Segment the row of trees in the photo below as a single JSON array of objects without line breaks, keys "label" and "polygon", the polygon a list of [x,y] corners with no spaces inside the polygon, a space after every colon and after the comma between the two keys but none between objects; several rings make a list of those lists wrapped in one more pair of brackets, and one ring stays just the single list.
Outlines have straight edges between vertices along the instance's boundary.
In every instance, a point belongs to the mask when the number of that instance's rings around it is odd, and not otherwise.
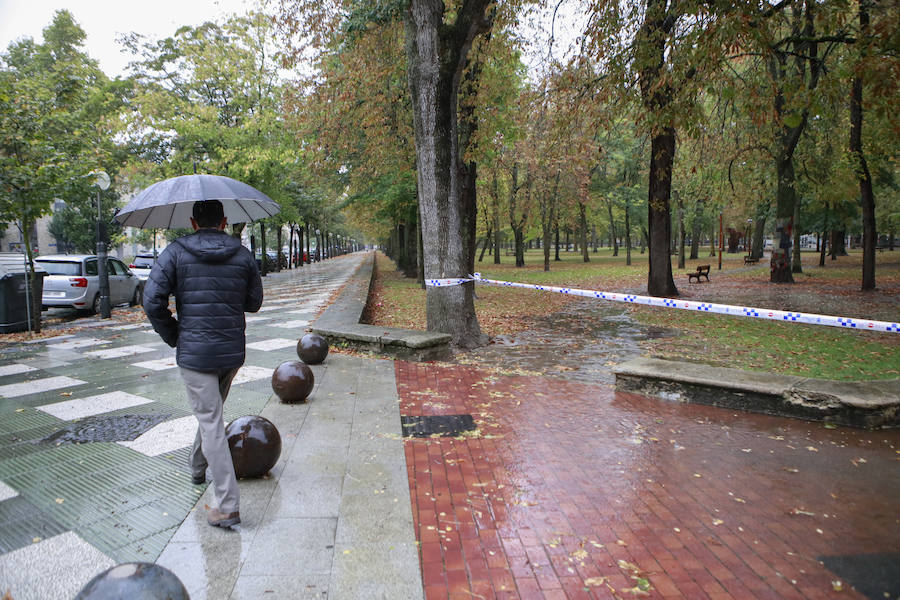
[{"label": "row of trees", "polygon": [[[521,265],[523,242],[531,234],[541,237],[546,269],[550,268],[551,236],[560,223],[578,236],[581,249],[597,226],[614,238],[645,234],[649,245],[648,293],[677,296],[669,259],[674,237],[687,238],[683,223],[689,223],[693,242],[712,232],[721,214],[737,232],[752,223],[755,253],[761,253],[764,235],[774,231],[770,281],[787,284],[801,267],[796,249],[801,233],[847,230],[862,221],[865,246],[862,288],[873,289],[876,218],[891,237],[898,224],[896,99],[898,12],[894,3],[796,0],[594,2],[580,7],[585,25],[566,61],[549,58],[527,72],[522,64],[524,44],[518,24],[524,12],[545,8],[537,3],[415,0],[362,6],[356,2],[283,1],[279,25],[304,53],[315,48],[316,71],[300,88],[295,105],[299,122],[307,124],[310,151],[346,168],[341,177],[352,193],[370,200],[352,207],[389,226],[406,260],[417,247],[414,230],[421,229],[425,277],[463,276],[473,270],[476,238],[504,232],[515,240],[516,263]],[[470,286],[428,289],[429,328],[452,332],[460,345],[480,343]],[[415,187],[407,176],[416,169]]]},{"label": "row of trees", "polygon": [[284,112],[285,86],[272,18],[257,12],[234,16],[221,24],[212,23],[178,29],[172,37],[152,41],[132,34],[120,41],[134,55],[129,77],[110,80],[82,49],[85,34],[69,11],[59,11],[45,31],[41,45],[28,38],[12,43],[3,55],[0,73],[0,221],[20,224],[29,240],[35,219],[50,212],[55,199],[65,199],[65,206],[55,212],[50,228],[55,237],[74,250],[93,251],[97,190],[89,173],[101,168],[110,174],[115,185],[101,195],[102,220],[109,225],[113,242],[122,242],[124,237],[112,218],[124,197],[160,179],[193,172],[206,172],[231,176],[263,190],[280,204],[283,212],[266,223],[280,240],[282,227],[293,237],[306,226],[350,238],[351,229],[343,217],[340,181],[318,178],[312,173]]},{"label": "row of trees", "polygon": [[[863,289],[874,288],[875,227],[892,235],[898,224],[896,89],[900,67],[896,52],[900,13],[892,3],[869,0],[647,0],[625,3],[609,0],[576,5],[581,31],[563,58],[553,49],[555,29],[535,48],[520,25],[527,15],[549,10],[541,3],[415,0],[363,3],[340,0],[283,0],[273,15],[253,12],[223,22],[183,28],[161,41],[128,36],[122,42],[135,55],[129,78],[110,81],[79,48],[84,35],[67,11],[59,12],[41,44],[18,41],[4,54],[0,98],[3,174],[0,189],[0,217],[28,224],[58,197],[70,202],[61,220],[91,214],[88,171],[101,167],[135,190],[160,178],[197,170],[228,175],[260,188],[281,204],[283,211],[270,225],[295,231],[312,222],[343,233],[358,231],[387,243],[408,272],[433,277],[463,276],[474,270],[478,238],[508,236],[514,243],[516,265],[523,265],[525,239],[539,237],[547,270],[556,231],[571,232],[588,261],[588,240],[598,235],[625,242],[626,252],[640,239],[649,247],[648,293],[677,296],[669,259],[675,240],[713,238],[720,216],[737,232],[752,222],[755,253],[762,251],[764,235],[775,232],[770,281],[789,282],[800,264],[794,249],[801,233],[852,230],[861,219],[865,245]],[[482,343],[470,285],[428,289],[428,329],[450,332],[462,347]],[[523,56],[543,58],[524,67]]]}]

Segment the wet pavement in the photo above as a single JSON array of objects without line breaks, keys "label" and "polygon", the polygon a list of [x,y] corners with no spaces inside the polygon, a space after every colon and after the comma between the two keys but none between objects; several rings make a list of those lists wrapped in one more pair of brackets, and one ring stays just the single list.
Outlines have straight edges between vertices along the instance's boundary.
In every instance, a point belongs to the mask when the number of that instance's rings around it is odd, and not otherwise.
[{"label": "wet pavement", "polygon": [[640,324],[629,315],[629,305],[593,300],[575,300],[559,312],[536,318],[530,329],[508,336],[497,336],[486,346],[455,356],[454,361],[460,364],[475,364],[504,371],[553,376],[576,381],[613,384],[615,379],[610,367],[642,355],[639,342],[679,335],[673,330]]},{"label": "wet pavement", "polygon": [[[135,309],[116,309],[112,319],[87,318],[65,323],[66,333],[31,342],[2,346],[0,359],[0,594],[8,589],[16,600],[70,598],[92,575],[117,562],[155,561],[203,497],[206,485],[192,486],[186,458],[197,424],[186,405],[184,387],[174,361],[174,350],[165,345]],[[225,420],[262,412],[272,397],[270,378],[275,367],[285,360],[296,359],[295,345],[308,326],[358,266],[361,257],[345,257],[264,278],[265,302],[259,313],[247,316],[247,360],[235,379],[225,409]]]},{"label": "wet pavement", "polygon": [[869,598],[898,598],[900,581],[900,431],[870,432],[686,404],[668,403],[556,377],[506,376],[469,366],[396,363],[402,415],[472,415],[479,429],[453,437],[409,438],[405,445],[426,598],[799,598],[862,598],[851,586],[870,592]]}]

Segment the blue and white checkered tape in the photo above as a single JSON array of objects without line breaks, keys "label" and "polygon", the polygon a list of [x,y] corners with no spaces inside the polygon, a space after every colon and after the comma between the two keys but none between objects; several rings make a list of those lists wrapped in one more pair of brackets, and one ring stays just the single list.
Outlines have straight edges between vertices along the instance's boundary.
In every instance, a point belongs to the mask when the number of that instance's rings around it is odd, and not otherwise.
[{"label": "blue and white checkered tape", "polygon": [[488,279],[483,278],[479,272],[464,278],[426,279],[426,286],[437,287],[457,285],[472,281],[484,284],[531,289],[616,301],[674,308],[774,320],[841,327],[854,329],[900,333],[899,323],[796,312],[788,312],[761,308],[736,306],[704,302],[699,302],[601,291],[539,285]]}]

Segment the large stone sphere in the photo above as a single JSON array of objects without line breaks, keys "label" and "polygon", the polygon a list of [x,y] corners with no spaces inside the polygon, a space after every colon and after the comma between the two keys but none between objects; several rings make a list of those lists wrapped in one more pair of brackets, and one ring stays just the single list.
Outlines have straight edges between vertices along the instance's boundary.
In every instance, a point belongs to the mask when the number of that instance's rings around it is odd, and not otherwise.
[{"label": "large stone sphere", "polygon": [[281,436],[274,424],[261,416],[249,415],[236,418],[226,426],[225,431],[237,478],[250,478],[262,476],[269,472],[276,463],[281,454]]},{"label": "large stone sphere", "polygon": [[314,386],[314,375],[311,369],[305,364],[299,361],[288,361],[279,365],[272,374],[272,389],[283,402],[291,403],[304,401],[312,391]]},{"label": "large stone sphere", "polygon": [[107,600],[114,599],[145,600],[189,600],[189,594],[176,575],[164,567],[153,563],[136,562],[120,564],[103,571],[88,582],[75,598],[75,600]]},{"label": "large stone sphere", "polygon": [[307,364],[318,364],[324,361],[328,353],[329,349],[327,341],[320,335],[314,333],[310,333],[303,336],[299,341],[297,345],[297,354],[302,361]]}]

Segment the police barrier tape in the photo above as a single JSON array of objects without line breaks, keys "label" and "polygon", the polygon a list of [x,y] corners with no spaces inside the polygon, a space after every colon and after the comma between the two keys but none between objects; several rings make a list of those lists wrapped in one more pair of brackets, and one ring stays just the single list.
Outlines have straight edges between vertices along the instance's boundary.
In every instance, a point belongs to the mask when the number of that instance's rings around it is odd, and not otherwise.
[{"label": "police barrier tape", "polygon": [[889,332],[896,333],[900,332],[900,324],[890,322],[806,313],[785,311],[702,302],[579,289],[494,280],[482,278],[478,272],[467,278],[429,279],[425,281],[427,287],[443,287],[463,284],[472,281],[483,284],[531,289],[613,301],[715,313],[736,316],[848,328],[853,329]]}]

